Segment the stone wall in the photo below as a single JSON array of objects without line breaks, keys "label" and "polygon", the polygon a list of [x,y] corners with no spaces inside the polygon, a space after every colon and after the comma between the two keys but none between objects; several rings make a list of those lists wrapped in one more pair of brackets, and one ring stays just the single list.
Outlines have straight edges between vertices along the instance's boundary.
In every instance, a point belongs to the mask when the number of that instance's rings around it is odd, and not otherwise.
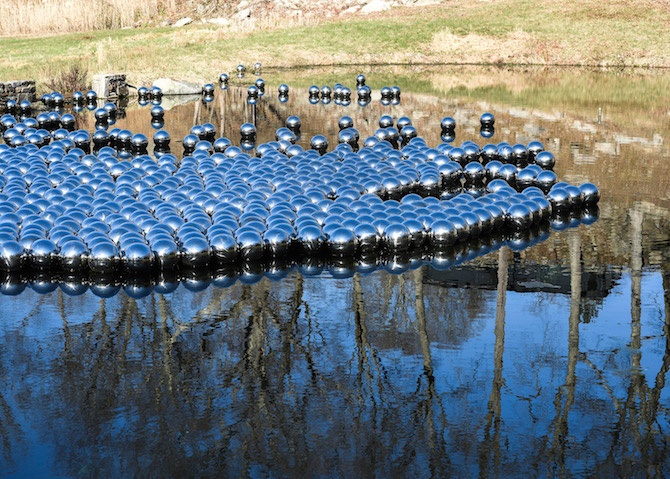
[{"label": "stone wall", "polygon": [[0,82],[0,102],[4,102],[10,99],[18,101],[27,100],[33,102],[36,98],[36,92],[35,81],[29,80],[18,81]]},{"label": "stone wall", "polygon": [[128,97],[128,90],[126,82],[126,74],[97,74],[93,76],[92,83],[92,90],[96,91],[99,98],[124,97]]}]

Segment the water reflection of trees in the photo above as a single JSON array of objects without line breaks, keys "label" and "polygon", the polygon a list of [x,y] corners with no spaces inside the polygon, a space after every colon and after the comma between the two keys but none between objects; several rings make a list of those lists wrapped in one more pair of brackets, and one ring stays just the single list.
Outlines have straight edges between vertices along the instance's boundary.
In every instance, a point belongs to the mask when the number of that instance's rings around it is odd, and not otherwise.
[{"label": "water reflection of trees", "polygon": [[[566,354],[563,361],[532,352],[534,364],[526,365],[510,354],[509,345],[523,340],[505,332],[510,251],[497,252],[497,290],[446,288],[426,279],[426,266],[399,276],[379,274],[342,279],[306,279],[294,273],[282,282],[261,282],[193,293],[182,288],[167,297],[156,293],[137,301],[121,293],[113,298],[69,297],[59,292],[37,297],[31,293],[11,299],[26,314],[0,335],[0,374],[11,386],[0,392],[0,429],[4,464],[27,449],[26,437],[32,430],[54,447],[58,471],[68,475],[102,476],[115,475],[295,475],[398,475],[445,476],[464,470],[483,476],[503,476],[522,471],[538,475],[570,475],[577,466],[598,476],[618,471],[633,476],[643,463],[659,476],[667,467],[667,408],[661,396],[670,362],[669,328],[670,296],[666,288],[665,351],[652,387],[641,368],[641,250],[632,251],[631,369],[628,378],[613,378],[599,359],[580,347],[583,263],[581,230],[562,235],[569,251],[571,287]],[[529,386],[538,367],[550,368],[559,382]],[[527,404],[537,417],[537,425],[514,423]],[[61,320],[41,333],[34,328],[55,311]],[[471,377],[455,377],[445,358]],[[639,236],[642,223],[634,216],[630,230]],[[478,339],[491,333],[491,343],[477,347]],[[665,286],[670,275],[663,269]]]}]

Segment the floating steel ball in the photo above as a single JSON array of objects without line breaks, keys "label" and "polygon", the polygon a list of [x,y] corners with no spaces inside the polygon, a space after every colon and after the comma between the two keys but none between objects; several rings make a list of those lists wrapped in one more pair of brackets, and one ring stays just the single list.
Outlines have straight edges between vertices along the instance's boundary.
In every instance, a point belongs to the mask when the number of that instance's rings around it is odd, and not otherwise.
[{"label": "floating steel ball", "polygon": [[109,119],[109,113],[106,109],[102,108],[100,108],[96,110],[94,114],[96,121],[101,122],[107,122]]},{"label": "floating steel ball", "polygon": [[552,170],[555,165],[555,160],[554,156],[551,152],[547,151],[540,151],[535,155],[534,162],[544,170]]},{"label": "floating steel ball", "polygon": [[141,99],[148,99],[149,97],[149,89],[148,89],[145,87],[141,87],[137,89],[138,97]]},{"label": "floating steel ball", "polygon": [[407,117],[401,117],[397,120],[396,124],[396,128],[401,132],[403,128],[407,126],[411,126],[412,124],[412,120]]},{"label": "floating steel ball", "polygon": [[227,138],[219,138],[214,142],[213,147],[214,151],[218,153],[222,153],[226,151],[226,149],[232,145],[231,141]]},{"label": "floating steel ball", "polygon": [[494,127],[495,121],[493,114],[487,112],[487,113],[482,114],[480,118],[480,123],[483,128],[489,129]]},{"label": "floating steel ball", "polygon": [[311,87],[310,85],[308,92],[309,92],[309,96],[314,97],[318,97],[320,94],[320,89],[318,86],[314,85],[312,85]]},{"label": "floating steel ball", "polygon": [[284,96],[288,95],[289,93],[289,87],[285,84],[281,84],[280,86],[279,84],[278,91],[279,95]]},{"label": "floating steel ball", "polygon": [[250,86],[249,86],[247,91],[248,97],[253,98],[257,98],[259,94],[259,89],[254,85]]},{"label": "floating steel ball", "polygon": [[411,139],[415,138],[419,135],[418,134],[416,130],[413,126],[409,125],[407,125],[400,130],[400,137],[402,140],[403,144],[404,144],[408,143]]},{"label": "floating steel ball", "polygon": [[356,83],[358,87],[365,86],[366,80],[365,76],[361,74],[359,74],[356,78]]},{"label": "floating steel ball", "polygon": [[126,248],[121,259],[124,265],[124,267],[133,272],[145,272],[151,270],[154,262],[154,255],[150,249],[146,244],[139,242],[134,242]]},{"label": "floating steel ball", "polygon": [[328,147],[328,142],[325,136],[321,135],[316,135],[311,139],[310,143],[310,147],[317,151],[321,155],[325,154]]},{"label": "floating steel ball", "polygon": [[9,240],[0,242],[0,267],[6,270],[14,270],[21,267],[25,259],[25,252],[22,246],[17,241]]},{"label": "floating steel ball", "polygon": [[182,143],[185,151],[192,151],[200,140],[196,135],[190,134],[186,136],[185,136]]},{"label": "floating steel ball", "polygon": [[546,194],[550,191],[553,186],[558,182],[556,174],[553,171],[545,170],[539,173],[536,178],[535,182],[538,187]]},{"label": "floating steel ball", "polygon": [[381,97],[384,99],[391,99],[393,96],[393,91],[391,88],[387,87],[382,87],[381,90]]},{"label": "floating steel ball", "polygon": [[332,232],[328,239],[328,245],[332,253],[339,255],[351,256],[355,252],[356,246],[356,237],[352,231],[343,227],[339,227]]},{"label": "floating steel ball", "polygon": [[254,83],[255,85],[261,93],[264,92],[265,88],[265,81],[261,78],[257,78],[255,82]]},{"label": "floating steel ball", "polygon": [[157,105],[152,107],[150,113],[152,118],[155,119],[159,120],[163,119],[164,115],[164,109],[160,106]]},{"label": "floating steel ball", "polygon": [[152,99],[157,100],[161,98],[162,98],[163,94],[162,90],[158,87],[156,86],[152,86],[149,91],[149,94]]},{"label": "floating steel ball", "polygon": [[236,71],[239,73],[244,73],[246,71],[246,67],[243,65],[239,64],[238,66],[237,64]]},{"label": "floating steel ball", "polygon": [[51,240],[45,239],[38,239],[37,241],[33,242],[29,252],[30,258],[33,265],[39,268],[47,268],[53,266],[58,254],[59,249]]},{"label": "floating steel ball", "polygon": [[97,101],[97,94],[95,91],[91,90],[89,90],[85,95],[87,103],[88,102],[93,102]]},{"label": "floating steel ball", "polygon": [[393,127],[394,123],[392,117],[388,115],[383,115],[379,120],[379,124],[380,128],[386,128]]},{"label": "floating steel ball", "polygon": [[590,207],[595,205],[599,202],[600,198],[600,193],[597,187],[591,183],[584,183],[579,187],[582,193],[583,197],[583,202],[585,206]]},{"label": "floating steel ball", "polygon": [[385,228],[383,235],[384,244],[388,248],[399,251],[404,251],[408,249],[411,243],[411,236],[407,227],[401,224],[391,224]]},{"label": "floating steel ball", "polygon": [[246,138],[256,137],[257,132],[256,128],[253,124],[249,123],[245,123],[240,126],[240,133],[241,137]]},{"label": "floating steel ball", "polygon": [[299,131],[301,128],[301,121],[299,117],[294,115],[290,116],[286,119],[286,127],[295,132],[295,131]]},{"label": "floating steel ball", "polygon": [[134,152],[140,152],[146,150],[148,146],[148,140],[146,136],[138,133],[132,136],[131,141],[131,145]]},{"label": "floating steel ball", "polygon": [[332,91],[331,87],[326,85],[321,88],[321,96],[325,99],[330,98]]},{"label": "floating steel ball", "polygon": [[533,221],[533,216],[531,210],[524,204],[518,203],[511,206],[506,213],[506,221],[507,225],[517,230],[527,229]]},{"label": "floating steel ball", "polygon": [[556,211],[564,211],[568,209],[572,206],[570,195],[566,189],[554,186],[547,195],[547,199],[551,202],[552,208]]},{"label": "floating steel ball", "polygon": [[215,89],[213,85],[208,83],[203,86],[202,93],[205,95],[214,95]]},{"label": "floating steel ball", "polygon": [[458,232],[456,226],[451,221],[444,219],[446,220],[437,220],[430,225],[429,236],[432,244],[438,247],[450,246],[456,242],[458,238]]},{"label": "floating steel ball", "polygon": [[339,119],[338,124],[340,131],[350,128],[354,126],[353,120],[349,117],[347,116],[343,116]]},{"label": "floating steel ball", "polygon": [[222,73],[219,77],[219,82],[223,84],[224,84],[228,83],[229,77],[226,73]]},{"label": "floating steel ball", "polygon": [[263,257],[264,251],[264,242],[260,234],[254,231],[246,231],[241,233],[237,236],[237,240],[239,247],[240,256],[247,261],[258,261]]},{"label": "floating steel ball", "polygon": [[62,115],[60,120],[62,128],[67,129],[65,130],[71,131],[75,128],[76,120],[74,116],[70,114],[65,114],[63,115]]},{"label": "floating steel ball", "polygon": [[101,148],[109,144],[109,137],[108,133],[104,130],[97,130],[92,137],[92,141],[96,149],[97,148]]}]

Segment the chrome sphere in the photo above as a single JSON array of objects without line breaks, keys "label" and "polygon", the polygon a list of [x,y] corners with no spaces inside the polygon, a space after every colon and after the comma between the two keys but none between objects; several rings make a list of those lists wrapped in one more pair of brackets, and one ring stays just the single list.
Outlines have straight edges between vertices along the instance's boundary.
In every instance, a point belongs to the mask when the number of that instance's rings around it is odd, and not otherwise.
[{"label": "chrome sphere", "polygon": [[118,264],[119,258],[119,253],[117,247],[110,242],[105,241],[103,242],[99,242],[90,248],[89,265],[92,271],[102,273],[113,271]]},{"label": "chrome sphere", "polygon": [[6,270],[14,270],[19,268],[22,266],[25,256],[25,252],[22,246],[17,241],[9,240],[0,242],[0,266]]},{"label": "chrome sphere", "polygon": [[228,234],[222,233],[215,236],[210,239],[210,244],[213,256],[218,263],[225,264],[229,264],[237,260],[238,256],[237,243],[233,237]]},{"label": "chrome sphere", "polygon": [[352,231],[343,227],[339,227],[332,232],[328,239],[328,245],[332,253],[339,255],[348,256],[353,255],[356,249],[356,237]]},{"label": "chrome sphere", "polygon": [[437,220],[430,225],[429,234],[429,239],[432,244],[438,247],[442,247],[449,246],[455,243],[459,238],[457,226],[452,222],[446,219],[444,220]]},{"label": "chrome sphere", "polygon": [[209,263],[210,255],[210,248],[208,242],[200,233],[186,236],[181,246],[181,265],[187,267],[193,267],[205,265]]},{"label": "chrome sphere", "polygon": [[62,245],[60,250],[61,262],[63,267],[68,270],[75,271],[79,271],[88,266],[89,251],[85,244],[79,240],[70,240]]},{"label": "chrome sphere", "polygon": [[551,204],[554,211],[559,212],[567,210],[571,207],[571,200],[570,195],[566,189],[554,186],[547,195],[547,198]]},{"label": "chrome sphere", "polygon": [[456,128],[456,124],[455,120],[451,117],[446,117],[441,120],[441,129],[444,131],[452,131]]},{"label": "chrome sphere", "polygon": [[239,247],[240,257],[246,261],[257,261],[263,258],[264,250],[264,242],[261,236],[258,232],[248,230],[237,235],[237,240]]},{"label": "chrome sphere", "polygon": [[134,242],[127,247],[123,253],[122,261],[125,267],[129,270],[135,272],[141,272],[148,271],[152,268],[154,260],[154,255],[150,249],[146,244],[138,242]]},{"label": "chrome sphere", "polygon": [[287,96],[289,93],[289,88],[286,84],[282,84],[278,87],[278,91],[279,95],[283,96]]},{"label": "chrome sphere", "polygon": [[514,229],[519,230],[527,229],[533,221],[533,215],[530,209],[524,204],[518,203],[511,206],[506,213],[506,222],[508,226]]},{"label": "chrome sphere", "polygon": [[398,251],[404,251],[408,249],[411,243],[411,237],[409,229],[401,224],[390,224],[385,229],[383,235],[383,240],[386,247]]},{"label": "chrome sphere", "polygon": [[495,121],[493,114],[487,112],[481,115],[480,120],[481,127],[485,129],[489,129],[494,127]]},{"label": "chrome sphere", "polygon": [[289,235],[285,231],[280,228],[269,228],[263,235],[263,239],[266,248],[273,256],[280,256],[286,254],[289,245],[290,239]]},{"label": "chrome sphere", "polygon": [[249,123],[245,123],[241,125],[240,130],[240,135],[244,138],[248,138],[255,137],[257,133],[256,127],[253,124]]},{"label": "chrome sphere", "polygon": [[290,116],[286,119],[286,127],[291,130],[295,132],[295,131],[299,131],[301,128],[301,121],[299,117],[294,115]]},{"label": "chrome sphere", "polygon": [[536,154],[534,159],[534,163],[541,167],[544,170],[552,170],[555,165],[555,160],[554,156],[551,152],[547,151],[541,151]]},{"label": "chrome sphere", "polygon": [[535,183],[546,195],[557,182],[557,178],[556,174],[552,171],[548,170],[544,170],[537,175]]},{"label": "chrome sphere", "polygon": [[325,136],[321,135],[316,135],[311,139],[310,143],[310,147],[315,150],[321,155],[325,154],[327,150],[328,146],[328,142]]},{"label": "chrome sphere", "polygon": [[339,119],[338,124],[340,131],[350,128],[353,128],[354,124],[352,119],[347,116],[343,116]]},{"label": "chrome sphere", "polygon": [[582,193],[583,197],[583,202],[585,206],[590,207],[595,205],[599,202],[600,198],[600,193],[598,189],[594,184],[590,183],[584,183],[579,187]]},{"label": "chrome sphere", "polygon": [[29,253],[33,265],[42,268],[53,266],[58,254],[59,248],[51,240],[45,239],[38,239],[32,243]]}]

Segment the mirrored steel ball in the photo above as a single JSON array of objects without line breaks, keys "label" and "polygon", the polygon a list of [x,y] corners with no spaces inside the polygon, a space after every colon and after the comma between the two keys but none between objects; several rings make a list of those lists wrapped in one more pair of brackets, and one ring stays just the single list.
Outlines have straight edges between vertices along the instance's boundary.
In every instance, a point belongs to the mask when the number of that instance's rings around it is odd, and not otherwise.
[{"label": "mirrored steel ball", "polygon": [[483,128],[488,129],[493,128],[495,123],[495,119],[493,115],[493,114],[487,112],[487,113],[482,114],[480,118],[480,123]]},{"label": "mirrored steel ball", "polygon": [[583,196],[583,202],[585,206],[590,207],[595,205],[599,202],[600,198],[600,193],[598,189],[594,184],[590,183],[584,183],[579,187]]},{"label": "mirrored steel ball", "polygon": [[555,160],[554,156],[551,152],[547,151],[541,151],[536,154],[534,161],[540,167],[545,170],[552,170],[555,165]]}]

